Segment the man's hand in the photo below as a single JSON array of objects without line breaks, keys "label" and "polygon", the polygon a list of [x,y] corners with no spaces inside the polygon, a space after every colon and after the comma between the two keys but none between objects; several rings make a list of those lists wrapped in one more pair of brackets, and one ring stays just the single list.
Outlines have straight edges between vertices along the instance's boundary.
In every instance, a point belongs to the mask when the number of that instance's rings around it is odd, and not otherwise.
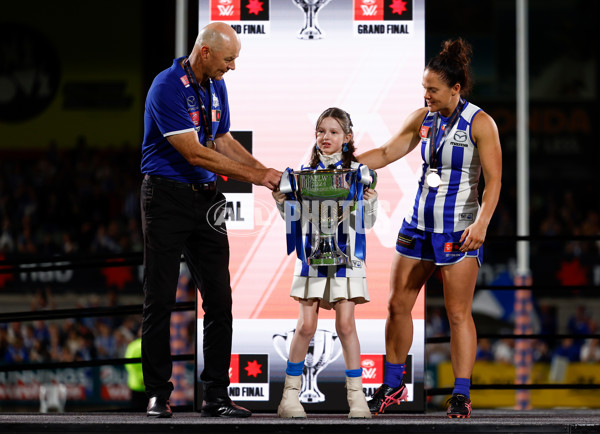
[{"label": "man's hand", "polygon": [[282,172],[276,170],[271,168],[265,169],[257,169],[257,175],[256,179],[253,183],[257,185],[261,185],[266,187],[273,191],[279,187],[280,179],[281,181]]}]

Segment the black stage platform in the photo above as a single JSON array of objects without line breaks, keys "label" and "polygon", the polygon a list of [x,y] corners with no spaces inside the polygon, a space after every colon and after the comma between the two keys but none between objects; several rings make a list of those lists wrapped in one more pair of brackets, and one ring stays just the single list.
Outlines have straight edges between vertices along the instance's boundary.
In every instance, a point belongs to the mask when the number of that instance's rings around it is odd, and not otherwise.
[{"label": "black stage platform", "polygon": [[247,419],[232,419],[204,418],[194,412],[175,412],[173,419],[148,419],[144,413],[123,412],[73,413],[0,413],[0,433],[94,433],[99,432],[122,433],[194,433],[198,434],[221,433],[406,433],[520,433],[600,433],[600,410],[571,409],[528,411],[496,410],[475,410],[472,419],[448,419],[443,412],[430,412],[423,414],[405,414],[381,415],[369,420],[348,420],[344,414],[323,414],[311,415],[305,420],[281,420],[273,414],[255,414]]}]

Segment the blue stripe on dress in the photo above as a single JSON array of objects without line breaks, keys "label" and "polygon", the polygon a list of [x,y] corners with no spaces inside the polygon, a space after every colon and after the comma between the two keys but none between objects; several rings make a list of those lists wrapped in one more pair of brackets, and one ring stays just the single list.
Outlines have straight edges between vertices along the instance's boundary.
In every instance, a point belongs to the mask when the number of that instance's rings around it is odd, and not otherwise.
[{"label": "blue stripe on dress", "polygon": [[[304,242],[305,254],[305,258],[308,258],[310,256],[312,249],[310,241],[312,236],[312,226],[309,222],[307,232],[305,236]],[[304,276],[309,276],[309,274],[310,266],[306,263],[307,262],[301,261],[302,266],[301,275]]]},{"label": "blue stripe on dress", "polygon": [[426,198],[424,209],[424,225],[427,230],[433,230],[434,226],[434,209],[435,201],[437,194],[437,190],[430,188]]},{"label": "blue stripe on dress", "polygon": [[418,217],[419,203],[421,195],[423,191],[422,185],[423,181],[423,179],[422,178],[415,198],[415,199],[413,207],[413,213],[412,218],[410,224],[415,227],[418,225]]}]

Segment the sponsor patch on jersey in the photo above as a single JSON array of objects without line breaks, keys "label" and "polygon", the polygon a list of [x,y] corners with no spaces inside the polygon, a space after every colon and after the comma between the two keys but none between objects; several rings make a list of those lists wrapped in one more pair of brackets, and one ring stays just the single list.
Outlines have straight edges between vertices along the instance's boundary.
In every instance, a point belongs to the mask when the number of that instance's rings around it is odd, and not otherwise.
[{"label": "sponsor patch on jersey", "polygon": [[189,81],[187,75],[183,75],[185,76],[181,76],[180,79],[183,84],[185,87],[189,87]]},{"label": "sponsor patch on jersey", "polygon": [[212,122],[216,122],[220,121],[221,117],[221,111],[219,110],[212,110]]},{"label": "sponsor patch on jersey", "polygon": [[193,112],[189,112],[189,115],[195,126],[198,126],[199,124],[199,111],[195,111]]},{"label": "sponsor patch on jersey", "polygon": [[420,132],[420,136],[423,138],[427,138],[429,134],[429,131],[430,127],[428,126],[421,126]]},{"label": "sponsor patch on jersey", "polygon": [[352,260],[352,264],[353,268],[362,268],[362,261],[358,260]]},{"label": "sponsor patch on jersey", "polygon": [[461,147],[465,148],[469,146],[468,145],[467,143],[463,143],[453,142],[452,140],[451,145],[454,146]]},{"label": "sponsor patch on jersey", "polygon": [[457,242],[448,242],[444,244],[444,252],[447,253],[456,253],[456,252],[460,253],[460,251],[461,243]]},{"label": "sponsor patch on jersey", "polygon": [[466,142],[467,140],[467,135],[466,131],[462,130],[459,130],[455,132],[454,136],[454,140],[458,141],[459,142]]},{"label": "sponsor patch on jersey", "polygon": [[460,213],[459,216],[459,221],[473,221],[473,213]]},{"label": "sponsor patch on jersey", "polygon": [[185,100],[187,100],[188,108],[194,110],[198,109],[198,105],[197,104],[196,99],[194,96],[190,96]]},{"label": "sponsor patch on jersey", "polygon": [[416,240],[412,237],[407,236],[403,234],[399,233],[398,235],[397,242],[397,246],[401,246],[403,247],[412,249],[415,245]]}]

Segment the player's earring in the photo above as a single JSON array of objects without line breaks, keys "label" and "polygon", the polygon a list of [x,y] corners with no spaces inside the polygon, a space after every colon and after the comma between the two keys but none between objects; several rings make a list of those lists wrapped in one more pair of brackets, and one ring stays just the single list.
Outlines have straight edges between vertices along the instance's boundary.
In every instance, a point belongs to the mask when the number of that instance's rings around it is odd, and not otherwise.
[{"label": "player's earring", "polygon": [[343,152],[348,152],[348,150],[347,143],[343,143]]}]

